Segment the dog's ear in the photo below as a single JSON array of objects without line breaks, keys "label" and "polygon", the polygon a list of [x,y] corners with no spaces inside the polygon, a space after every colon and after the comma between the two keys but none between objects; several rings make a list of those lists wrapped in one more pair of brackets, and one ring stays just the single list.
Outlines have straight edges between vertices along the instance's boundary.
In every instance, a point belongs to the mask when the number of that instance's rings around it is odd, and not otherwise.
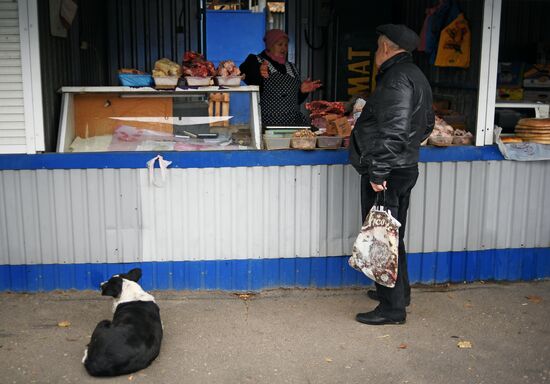
[{"label": "dog's ear", "polygon": [[124,278],[135,282],[138,282],[142,275],[142,270],[139,268],[135,268],[131,270],[126,274],[120,275]]},{"label": "dog's ear", "polygon": [[123,283],[122,282],[122,278],[117,276],[118,277],[113,277],[106,282],[101,285],[101,289],[102,293],[100,293],[104,296],[110,296],[114,298],[120,297],[122,290]]}]

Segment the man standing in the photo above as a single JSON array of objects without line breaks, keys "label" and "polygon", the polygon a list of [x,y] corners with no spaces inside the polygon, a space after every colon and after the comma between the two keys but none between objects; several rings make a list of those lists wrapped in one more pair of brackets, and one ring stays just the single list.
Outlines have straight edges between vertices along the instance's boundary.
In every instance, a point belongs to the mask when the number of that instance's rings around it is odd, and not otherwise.
[{"label": "man standing", "polygon": [[370,312],[357,314],[356,321],[372,325],[391,324],[403,324],[406,319],[406,307],[410,302],[410,287],[408,278],[406,254],[403,241],[411,191],[415,184],[418,176],[419,144],[428,137],[434,127],[434,116],[432,108],[432,92],[428,81],[422,72],[413,62],[411,52],[418,46],[419,38],[416,33],[404,25],[387,24],[379,26],[376,30],[379,35],[375,61],[378,71],[376,89],[368,99],[352,131],[350,147],[350,162],[361,175],[361,204],[363,221],[373,205],[378,192],[385,190],[385,204],[401,224],[399,231],[398,266],[397,280],[394,289],[376,284],[376,291],[369,291],[367,296],[380,302],[376,309]]}]

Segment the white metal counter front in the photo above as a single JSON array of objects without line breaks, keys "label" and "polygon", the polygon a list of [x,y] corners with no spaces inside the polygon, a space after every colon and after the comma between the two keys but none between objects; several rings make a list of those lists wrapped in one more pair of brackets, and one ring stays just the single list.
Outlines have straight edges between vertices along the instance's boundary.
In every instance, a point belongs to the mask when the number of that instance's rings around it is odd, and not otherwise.
[{"label": "white metal counter front", "polygon": [[[93,289],[110,274],[139,264],[144,270],[144,286],[148,289],[205,289],[252,290],[275,287],[338,287],[370,284],[369,280],[347,266],[347,258],[360,225],[359,176],[347,162],[347,151],[247,151],[207,153],[161,153],[167,159],[173,161],[167,172],[166,185],[160,188],[150,184],[145,162],[157,153],[120,153],[25,155],[0,155],[0,290]],[[538,279],[550,276],[550,205],[545,197],[550,187],[550,162],[504,162],[495,147],[447,148],[425,148],[421,150],[420,177],[413,192],[406,236],[411,281],[427,283],[453,281]]]}]

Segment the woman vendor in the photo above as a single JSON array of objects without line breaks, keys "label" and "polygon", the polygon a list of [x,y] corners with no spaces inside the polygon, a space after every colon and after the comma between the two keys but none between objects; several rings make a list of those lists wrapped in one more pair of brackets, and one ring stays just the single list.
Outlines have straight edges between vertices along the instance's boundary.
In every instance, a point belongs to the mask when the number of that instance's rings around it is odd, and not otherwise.
[{"label": "woman vendor", "polygon": [[309,93],[319,88],[321,84],[319,80],[312,81],[308,79],[302,82],[295,65],[287,60],[289,38],[285,32],[279,29],[273,29],[266,32],[264,39],[266,49],[257,55],[251,53],[239,67],[245,75],[244,81],[249,85],[260,85],[260,101],[262,122],[262,126],[302,126],[310,124],[308,119],[300,112],[300,104],[304,102]]}]

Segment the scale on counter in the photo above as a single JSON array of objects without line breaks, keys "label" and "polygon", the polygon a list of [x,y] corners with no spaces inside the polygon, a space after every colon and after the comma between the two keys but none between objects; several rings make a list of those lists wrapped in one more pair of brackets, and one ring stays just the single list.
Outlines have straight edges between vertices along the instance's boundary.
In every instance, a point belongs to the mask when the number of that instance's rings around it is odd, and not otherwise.
[{"label": "scale on counter", "polygon": [[309,126],[267,126],[265,127],[266,131],[266,135],[271,136],[286,136],[291,135],[295,132],[299,130],[306,129],[311,129],[311,127]]}]

